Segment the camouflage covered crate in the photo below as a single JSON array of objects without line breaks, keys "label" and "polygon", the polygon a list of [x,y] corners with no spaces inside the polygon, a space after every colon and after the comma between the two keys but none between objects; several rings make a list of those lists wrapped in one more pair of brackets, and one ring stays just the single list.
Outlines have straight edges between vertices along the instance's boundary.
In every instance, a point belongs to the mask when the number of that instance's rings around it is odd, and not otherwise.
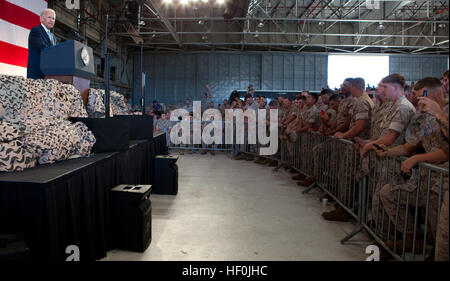
[{"label": "camouflage covered crate", "polygon": [[1,109],[0,136],[0,171],[20,171],[24,169],[34,167],[37,163],[42,164],[65,160],[72,156],[88,156],[95,142],[95,137],[83,123],[72,123],[68,121],[69,117],[87,117],[88,115],[79,92],[71,85],[63,84],[54,79],[44,80],[40,79],[36,80],[16,76],[0,75],[0,105]]},{"label": "camouflage covered crate", "polygon": [[[105,90],[101,89],[94,89],[90,88],[89,93],[87,107],[88,116],[92,118],[97,117],[103,117],[105,114],[105,107],[104,100]],[[124,100],[124,96],[123,95],[113,91],[110,91],[110,116],[121,115],[128,115],[128,109],[126,104]]]}]

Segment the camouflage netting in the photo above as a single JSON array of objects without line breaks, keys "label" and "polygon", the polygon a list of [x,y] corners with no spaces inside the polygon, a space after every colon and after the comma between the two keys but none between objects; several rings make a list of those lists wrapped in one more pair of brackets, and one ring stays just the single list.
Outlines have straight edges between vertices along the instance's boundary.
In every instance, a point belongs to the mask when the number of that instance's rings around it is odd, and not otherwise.
[{"label": "camouflage netting", "polygon": [[[89,93],[87,107],[88,116],[92,118],[97,117],[104,117],[105,113],[105,107],[104,100],[105,90],[101,89],[96,89],[90,88]],[[121,94],[110,90],[110,116],[123,115],[129,115],[128,111],[127,106],[124,100],[124,96]]]},{"label": "camouflage netting", "polygon": [[83,104],[80,93],[71,85],[63,84],[55,80],[27,79],[17,76],[0,75],[0,115],[1,119],[0,124],[0,171],[20,171],[41,164],[52,163],[56,161],[65,160],[74,155],[88,156],[95,142],[95,137],[83,123],[78,122],[74,124],[68,121],[69,117],[89,117]]}]

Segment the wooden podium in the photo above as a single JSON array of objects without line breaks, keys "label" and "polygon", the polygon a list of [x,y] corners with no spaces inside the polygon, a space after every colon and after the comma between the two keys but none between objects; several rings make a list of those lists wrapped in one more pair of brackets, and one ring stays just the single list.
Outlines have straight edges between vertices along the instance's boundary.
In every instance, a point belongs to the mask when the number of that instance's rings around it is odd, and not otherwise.
[{"label": "wooden podium", "polygon": [[81,93],[84,105],[87,105],[88,91],[90,87],[90,80],[95,74],[94,60],[92,48],[85,45],[80,42],[73,40],[71,40],[42,50],[41,55],[41,69],[45,76],[45,79],[55,79],[66,84],[71,84]]}]

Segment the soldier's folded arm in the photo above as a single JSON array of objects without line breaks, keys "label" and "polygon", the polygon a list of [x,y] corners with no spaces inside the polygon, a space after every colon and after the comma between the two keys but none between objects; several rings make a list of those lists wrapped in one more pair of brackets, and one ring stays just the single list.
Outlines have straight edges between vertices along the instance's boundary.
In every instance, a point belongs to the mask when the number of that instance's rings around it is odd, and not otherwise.
[{"label": "soldier's folded arm", "polygon": [[449,156],[445,153],[443,149],[439,149],[428,153],[418,154],[412,156],[416,162],[416,163],[423,162],[433,164],[437,164],[445,162],[449,160]]},{"label": "soldier's folded arm", "polygon": [[393,144],[397,139],[400,134],[399,132],[395,130],[389,129],[387,133],[383,136],[377,140],[376,139],[375,144],[379,144],[377,145],[384,144],[385,146],[389,146]]},{"label": "soldier's folded arm", "polygon": [[348,139],[352,139],[362,133],[366,128],[368,124],[368,120],[366,119],[361,119],[357,120],[354,126],[344,134],[343,138]]},{"label": "soldier's folded arm", "polygon": [[351,119],[351,115],[349,115],[345,122],[342,124],[337,128],[335,130],[333,133],[334,134],[336,132],[343,132],[347,131],[350,125]]},{"label": "soldier's folded arm", "polygon": [[391,148],[387,150],[387,156],[390,157],[405,156],[409,156],[413,154],[421,145],[420,141],[418,144],[414,145],[407,143]]}]

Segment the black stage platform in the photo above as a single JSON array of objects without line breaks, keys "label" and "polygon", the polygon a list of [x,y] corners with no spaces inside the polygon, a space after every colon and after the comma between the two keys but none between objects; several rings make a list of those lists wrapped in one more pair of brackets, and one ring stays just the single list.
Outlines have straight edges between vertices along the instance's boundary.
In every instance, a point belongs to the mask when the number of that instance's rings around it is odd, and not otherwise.
[{"label": "black stage platform", "polygon": [[109,215],[109,190],[118,184],[153,184],[153,164],[155,155],[167,155],[167,147],[165,134],[154,135],[153,140],[130,141],[130,149],[123,152],[115,152],[96,154],[86,158],[73,159],[48,165],[43,165],[20,172],[10,173],[0,173],[0,233],[16,233],[23,234],[30,249],[31,260],[57,260],[64,261],[68,256],[65,251],[67,246],[74,245],[79,247],[81,260],[95,260],[105,257],[107,251],[111,249],[111,237]]}]

